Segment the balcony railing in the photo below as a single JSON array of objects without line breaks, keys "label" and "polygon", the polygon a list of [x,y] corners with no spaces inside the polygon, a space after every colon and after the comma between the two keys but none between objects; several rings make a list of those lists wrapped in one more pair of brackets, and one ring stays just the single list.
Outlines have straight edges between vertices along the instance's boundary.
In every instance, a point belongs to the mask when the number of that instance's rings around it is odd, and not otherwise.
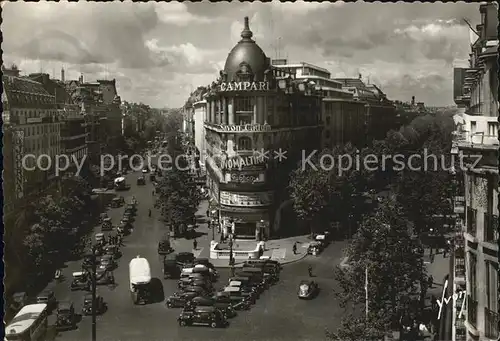
[{"label": "balcony railing", "polygon": [[467,305],[467,321],[472,325],[477,328],[478,302],[472,299],[470,295],[469,295],[466,303]]},{"label": "balcony railing", "polygon": [[497,226],[498,228],[498,216],[491,215],[487,213],[484,213],[484,240],[488,242],[491,242],[496,243],[496,242],[499,238]]},{"label": "balcony railing", "polygon": [[499,335],[498,325],[499,321],[499,317],[498,313],[491,310],[487,308],[485,308],[485,336],[491,339],[497,339]]}]

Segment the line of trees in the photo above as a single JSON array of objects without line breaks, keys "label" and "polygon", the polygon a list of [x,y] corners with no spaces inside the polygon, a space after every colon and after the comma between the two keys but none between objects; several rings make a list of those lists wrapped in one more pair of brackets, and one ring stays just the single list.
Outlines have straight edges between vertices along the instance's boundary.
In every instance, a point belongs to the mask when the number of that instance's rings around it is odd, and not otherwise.
[{"label": "line of trees", "polygon": [[[340,227],[336,234],[345,235],[354,233],[353,238],[345,252],[351,266],[337,270],[336,276],[341,288],[338,293],[343,306],[350,309],[337,332],[327,334],[333,340],[379,340],[390,331],[400,328],[402,321],[419,313],[410,309],[417,306],[426,290],[426,271],[423,265],[421,235],[433,228],[437,230],[442,228],[442,222],[436,219],[437,215],[446,216],[452,213],[453,174],[450,170],[451,133],[454,129],[454,122],[450,114],[418,116],[409,126],[403,127],[398,131],[390,131],[384,140],[374,142],[369,146],[360,150],[350,145],[323,151],[311,163],[318,165],[322,155],[332,155],[337,164],[316,168],[297,169],[291,174],[290,191],[297,216],[309,225],[311,234],[327,227],[331,222]],[[371,171],[362,166],[350,168],[338,161],[349,159],[340,155],[348,155],[351,160],[363,160],[371,155],[380,162],[384,156],[391,156],[386,159],[385,167]],[[400,160],[408,160],[410,155],[436,155],[424,161],[423,157],[413,158],[412,167],[399,167],[393,156],[400,155]],[[367,200],[367,192],[375,193],[382,190],[389,192],[388,198],[380,203],[376,200]],[[361,306],[365,307],[365,277],[368,272],[369,312],[367,316],[359,313]]]}]

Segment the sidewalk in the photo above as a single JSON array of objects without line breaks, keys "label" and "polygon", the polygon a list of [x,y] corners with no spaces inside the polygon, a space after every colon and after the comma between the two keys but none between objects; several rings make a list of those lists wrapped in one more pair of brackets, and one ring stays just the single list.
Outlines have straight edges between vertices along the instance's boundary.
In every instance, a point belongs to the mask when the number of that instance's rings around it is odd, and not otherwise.
[{"label": "sidewalk", "polygon": [[[196,230],[199,236],[196,239],[198,245],[195,251],[193,243],[194,239],[189,240],[182,238],[171,240],[171,245],[176,252],[193,252],[196,257],[203,258],[210,258],[210,243],[212,239],[212,235],[214,235],[214,240],[219,241],[220,235],[217,230],[213,231],[208,228],[208,219],[206,216],[206,211],[208,208],[208,201],[204,200],[200,205],[197,212],[198,222],[198,226]],[[263,255],[271,257],[271,259],[279,261],[282,265],[298,261],[306,257],[310,240],[307,235],[276,240],[270,240],[265,243],[265,250]],[[217,267],[229,267],[229,259],[210,259],[210,262]],[[235,267],[242,266],[244,260],[236,260]],[[293,254],[293,245],[297,242],[297,254]]]}]

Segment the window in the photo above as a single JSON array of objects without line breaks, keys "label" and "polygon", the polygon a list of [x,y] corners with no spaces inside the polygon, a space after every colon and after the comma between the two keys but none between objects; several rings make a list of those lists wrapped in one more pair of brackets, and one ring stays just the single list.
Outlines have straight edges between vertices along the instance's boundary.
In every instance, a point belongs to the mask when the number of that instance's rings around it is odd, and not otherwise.
[{"label": "window", "polygon": [[326,119],[325,123],[326,121],[326,125],[330,125],[331,118],[332,117],[328,116],[327,115]]},{"label": "window", "polygon": [[499,320],[498,309],[497,291],[498,285],[498,264],[488,261],[485,262],[486,272],[486,295],[485,318],[485,332],[486,336],[492,339],[498,337],[498,318]]},{"label": "window", "polygon": [[467,232],[473,235],[475,235],[476,231],[476,224],[477,210],[471,208],[467,208],[467,214],[466,218],[467,224]]},{"label": "window", "polygon": [[470,293],[467,302],[467,319],[470,324],[476,326],[477,322],[477,310],[478,306],[477,297],[477,280],[476,267],[477,261],[476,256],[473,252],[468,252],[469,267],[469,271],[470,277],[469,275],[468,285],[470,289]]},{"label": "window", "polygon": [[484,240],[488,242],[496,243],[498,239],[498,229],[497,231],[498,223],[498,216],[492,215],[488,213],[484,213]]},{"label": "window", "polygon": [[475,121],[471,121],[471,134],[475,134],[477,130],[477,126]]},{"label": "window", "polygon": [[238,150],[251,150],[252,148],[252,142],[251,138],[243,136],[238,139]]},{"label": "window", "polygon": [[246,114],[236,114],[235,117],[235,123],[236,125],[240,125],[251,124],[252,122],[252,115]]},{"label": "window", "polygon": [[234,101],[235,107],[235,112],[252,112],[253,114],[253,102],[251,97],[236,97]]},{"label": "window", "polygon": [[488,136],[497,136],[497,124],[494,122],[488,122]]}]

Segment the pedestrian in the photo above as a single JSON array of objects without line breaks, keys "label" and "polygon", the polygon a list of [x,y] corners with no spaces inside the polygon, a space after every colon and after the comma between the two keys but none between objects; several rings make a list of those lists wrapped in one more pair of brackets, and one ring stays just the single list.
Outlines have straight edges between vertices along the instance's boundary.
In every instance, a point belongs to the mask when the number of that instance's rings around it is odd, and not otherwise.
[{"label": "pedestrian", "polygon": [[152,212],[150,208],[148,213],[149,217],[151,217]]},{"label": "pedestrian", "polygon": [[297,244],[296,241],[293,245],[292,250],[294,255],[296,255],[297,251]]},{"label": "pedestrian", "polygon": [[198,243],[196,239],[193,241],[193,246],[194,250],[197,250]]},{"label": "pedestrian", "polygon": [[434,256],[435,258],[434,254],[431,254],[430,257],[430,262],[433,263],[434,261]]},{"label": "pedestrian", "polygon": [[209,211],[207,208],[206,212],[206,216],[209,217]]},{"label": "pedestrian", "polygon": [[432,275],[431,274],[428,278],[428,282],[429,288],[432,288],[433,286],[434,280]]},{"label": "pedestrian", "polygon": [[309,277],[313,277],[312,268],[312,267],[310,264],[308,267],[308,271]]},{"label": "pedestrian", "polygon": [[155,190],[153,188],[152,195],[153,197],[155,194]]}]

